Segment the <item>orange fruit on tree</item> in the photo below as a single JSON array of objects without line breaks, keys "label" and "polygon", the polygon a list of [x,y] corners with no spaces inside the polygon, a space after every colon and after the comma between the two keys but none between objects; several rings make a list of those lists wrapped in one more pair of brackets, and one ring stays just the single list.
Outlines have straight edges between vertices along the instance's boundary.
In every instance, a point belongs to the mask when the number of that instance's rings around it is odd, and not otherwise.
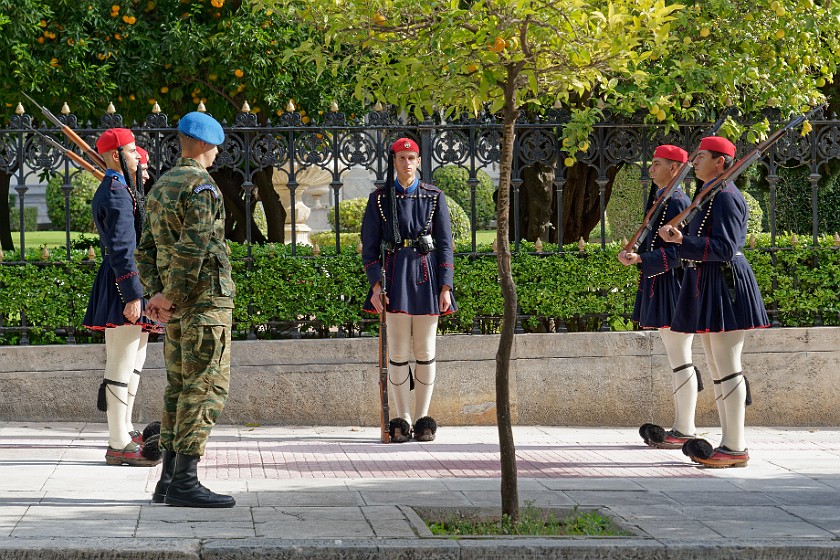
[{"label": "orange fruit on tree", "polygon": [[499,53],[505,49],[506,43],[505,39],[500,36],[497,36],[494,41],[493,44],[488,47],[492,52]]},{"label": "orange fruit on tree", "polygon": [[244,71],[243,71],[240,69],[236,69],[234,72],[235,76],[239,78],[242,78],[244,75]]}]

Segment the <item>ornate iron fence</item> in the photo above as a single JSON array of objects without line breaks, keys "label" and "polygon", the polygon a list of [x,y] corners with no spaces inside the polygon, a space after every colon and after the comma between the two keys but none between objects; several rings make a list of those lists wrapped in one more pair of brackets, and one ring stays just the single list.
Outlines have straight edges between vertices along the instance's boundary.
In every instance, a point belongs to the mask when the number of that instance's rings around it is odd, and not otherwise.
[{"label": "ornate iron fence", "polygon": [[[251,200],[258,174],[270,168],[285,175],[290,198],[291,256],[297,256],[296,197],[299,175],[311,167],[329,172],[334,212],[336,255],[341,253],[340,207],[344,173],[359,168],[372,172],[376,187],[385,183],[387,145],[402,135],[417,139],[421,147],[421,175],[430,179],[438,167],[454,165],[467,170],[470,193],[471,240],[469,254],[477,255],[476,226],[476,190],[479,170],[498,164],[500,156],[501,123],[491,116],[450,121],[430,118],[419,123],[401,118],[386,110],[373,110],[362,118],[351,120],[340,111],[327,112],[319,122],[304,123],[301,113],[293,111],[282,114],[276,122],[260,122],[255,114],[241,111],[230,123],[222,121],[227,136],[211,172],[227,171],[240,182],[246,222],[247,267],[252,267]],[[20,209],[19,262],[3,261],[4,265],[24,264],[26,238],[23,214],[28,188],[46,175],[62,175],[66,209],[66,255],[69,262],[71,253],[69,204],[73,194],[72,175],[84,172],[34,130],[51,136],[76,152],[57,128],[50,126],[19,109],[5,129],[0,129],[0,179],[4,174],[17,195]],[[668,133],[657,125],[622,122],[605,122],[594,126],[587,151],[578,153],[575,160],[595,170],[601,220],[601,248],[606,243],[605,228],[606,195],[611,171],[621,165],[638,165],[641,171],[639,203],[641,207],[650,182],[647,172],[651,152],[661,142],[694,147],[709,125],[705,123],[687,123]],[[552,218],[557,225],[556,251],[563,252],[563,240],[564,192],[567,180],[561,130],[568,117],[561,111],[553,111],[538,120],[521,119],[516,130],[511,188],[513,213],[511,226],[515,251],[521,251],[520,218],[520,188],[523,183],[523,169],[538,163],[554,170]],[[833,120],[812,121],[813,129],[803,136],[793,131],[773,147],[760,162],[769,187],[769,252],[775,265],[777,242],[775,199],[780,167],[809,165],[812,208],[811,246],[818,246],[819,226],[818,189],[826,164],[840,158],[840,122]],[[176,130],[164,113],[152,113],[143,124],[131,124],[139,145],[149,151],[151,182],[175,164],[179,151]],[[97,125],[79,123],[75,116],[68,112],[57,117],[92,145],[103,129],[126,125],[118,113],[106,113]],[[24,313],[20,325],[0,325],[0,329],[27,330]],[[743,139],[739,143],[739,154],[749,147]]]}]

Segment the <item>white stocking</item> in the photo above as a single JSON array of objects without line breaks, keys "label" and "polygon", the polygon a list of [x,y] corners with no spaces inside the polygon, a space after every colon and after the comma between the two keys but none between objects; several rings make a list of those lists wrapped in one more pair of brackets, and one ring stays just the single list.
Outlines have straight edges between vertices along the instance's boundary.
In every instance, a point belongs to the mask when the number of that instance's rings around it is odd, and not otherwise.
[{"label": "white stocking", "polygon": [[746,449],[745,432],[745,415],[747,390],[745,378],[742,374],[741,356],[745,335],[745,330],[709,334],[709,340],[712,348],[718,376],[714,378],[716,387],[716,398],[720,387],[719,410],[723,409],[726,420],[722,435],[721,445],[733,451],[742,451]]},{"label": "white stocking", "polygon": [[[715,361],[713,348],[710,341],[710,333],[703,333],[700,336],[706,358],[707,365],[711,378],[715,381],[719,380],[720,376]],[[715,403],[719,416],[722,433],[726,433],[726,414],[723,405],[721,384],[715,382],[713,386],[715,398]]]},{"label": "white stocking", "polygon": [[130,433],[135,430],[132,421],[134,404],[140,381],[140,376],[145,362],[148,338],[148,333],[142,332],[135,360],[134,369],[131,375],[128,388],[126,418],[126,427]]},{"label": "white stocking", "polygon": [[109,446],[114,449],[124,449],[131,441],[126,424],[128,396],[128,387],[135,364],[142,332],[142,327],[134,325],[126,325],[117,327],[105,329],[106,362],[104,378],[119,384],[106,384],[105,390],[107,409],[106,415],[108,423],[109,439]]},{"label": "white stocking", "polygon": [[411,425],[409,367],[411,339],[411,315],[396,313],[386,313],[387,344],[389,361],[388,368],[388,381],[389,395],[393,396],[396,412],[392,417],[399,417],[404,419]]},{"label": "white stocking", "polygon": [[438,316],[412,316],[412,331],[414,354],[416,362],[415,377],[415,420],[427,416],[433,392],[436,375],[436,366],[435,359]]},{"label": "white stocking", "polygon": [[693,338],[693,334],[674,332],[669,328],[661,328],[659,333],[665,347],[669,363],[674,372],[673,383],[674,390],[675,418],[673,429],[685,435],[694,435],[696,431],[695,420],[695,415],[698,391],[698,385],[695,370],[693,366],[691,350]]}]

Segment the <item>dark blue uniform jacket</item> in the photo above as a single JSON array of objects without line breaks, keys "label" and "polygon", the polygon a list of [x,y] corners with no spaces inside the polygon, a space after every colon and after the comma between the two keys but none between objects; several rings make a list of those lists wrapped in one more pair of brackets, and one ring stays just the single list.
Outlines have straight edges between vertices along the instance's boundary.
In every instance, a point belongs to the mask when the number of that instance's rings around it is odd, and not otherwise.
[{"label": "dark blue uniform jacket", "polygon": [[[453,243],[450,218],[445,196],[441,190],[431,185],[415,181],[407,190],[396,184],[398,228],[404,243],[385,254],[384,269],[386,276],[386,287],[389,300],[388,311],[418,315],[440,315],[439,298],[441,287],[445,285],[452,287],[454,274]],[[361,230],[363,263],[370,286],[382,280],[383,265],[382,258],[382,242],[393,241],[391,207],[388,191],[384,188],[379,188],[370,195],[364,216]],[[418,248],[415,241],[424,233],[432,234],[436,250],[424,255]],[[365,311],[374,313],[370,291],[363,307]],[[453,312],[457,309],[453,293],[452,306],[445,314]]]},{"label": "dark blue uniform jacket", "polygon": [[[134,260],[134,254],[141,226],[139,214],[136,208],[136,203],[121,174],[109,169],[94,195],[92,202],[93,217],[100,239],[100,246],[103,258],[94,282],[83,324],[89,328],[100,330],[109,327],[120,326],[127,323],[123,313],[125,304],[134,300],[142,299],[143,291]],[[151,321],[141,316],[141,323]]]}]

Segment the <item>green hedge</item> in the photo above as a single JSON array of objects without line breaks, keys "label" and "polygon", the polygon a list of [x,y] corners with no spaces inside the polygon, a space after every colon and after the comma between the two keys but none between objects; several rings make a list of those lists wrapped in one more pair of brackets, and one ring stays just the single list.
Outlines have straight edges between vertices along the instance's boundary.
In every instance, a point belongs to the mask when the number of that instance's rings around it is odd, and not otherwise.
[{"label": "green hedge", "polygon": [[[778,168],[778,180],[776,188],[776,232],[811,232],[813,223],[812,212],[812,204],[813,188],[810,179],[811,170],[808,165],[789,168]],[[840,213],[836,212],[840,204],[840,169],[830,170],[821,177],[818,183],[817,199],[818,209],[818,228],[820,232],[829,233],[840,232]],[[769,208],[769,189],[765,194],[764,206]],[[769,230],[769,213],[765,217],[766,230]]]},{"label": "green hedge", "polygon": [[[345,246],[337,257],[327,246],[315,257],[310,247],[298,246],[298,258],[291,257],[291,247],[279,245],[254,246],[252,267],[247,266],[245,246],[233,245],[234,276],[238,290],[234,315],[240,339],[252,330],[260,337],[282,336],[299,324],[304,336],[332,336],[339,326],[349,332],[375,329],[375,323],[360,310],[368,290],[356,246]],[[534,254],[534,244],[522,243],[523,251],[514,256],[512,265],[525,330],[531,332],[553,331],[561,320],[569,330],[599,330],[605,321],[613,329],[632,329],[629,321],[637,286],[636,267],[622,267],[615,258],[620,246],[613,242],[602,252],[597,245],[589,245],[582,255],[575,244],[564,247],[567,252]],[[48,263],[41,263],[41,249],[27,250],[27,265],[9,263],[19,258],[16,253],[7,253],[0,269],[0,315],[5,326],[19,326],[21,310],[26,313],[30,341],[35,344],[62,342],[64,337],[53,330],[70,326],[79,329],[97,267],[85,261],[86,249],[73,249],[70,263],[61,262],[65,251],[56,251]],[[833,238],[824,235],[815,249],[803,246],[805,238],[793,248],[788,237],[778,239],[779,251],[747,250],[768,309],[777,304],[781,326],[840,325],[840,250],[833,246]],[[503,308],[495,257],[489,254],[456,257],[455,292],[460,311],[442,320],[441,331],[470,333],[477,322],[482,332],[494,331]],[[0,344],[17,344],[21,335],[8,332],[0,337]],[[101,339],[79,330],[75,337],[81,342]],[[767,246],[769,238],[765,233],[757,237],[757,247]],[[544,252],[555,249],[546,243]]]}]

